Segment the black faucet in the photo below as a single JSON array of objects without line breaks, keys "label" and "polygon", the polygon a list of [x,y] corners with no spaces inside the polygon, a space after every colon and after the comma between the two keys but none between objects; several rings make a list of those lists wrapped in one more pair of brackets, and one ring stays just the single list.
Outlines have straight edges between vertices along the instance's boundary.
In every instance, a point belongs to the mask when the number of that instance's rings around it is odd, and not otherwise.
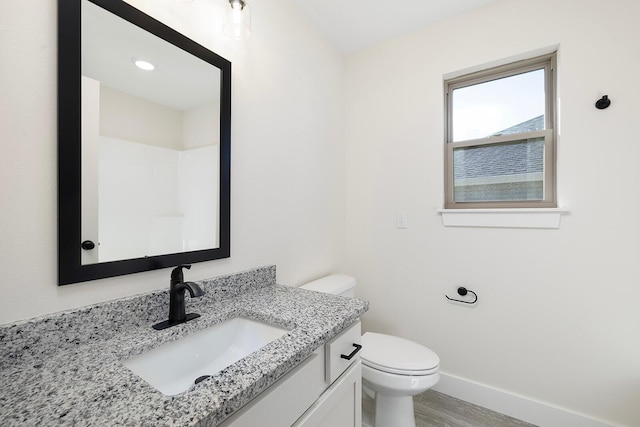
[{"label": "black faucet", "polygon": [[185,314],[185,302],[184,298],[185,290],[189,292],[191,298],[200,297],[205,294],[202,290],[195,282],[184,282],[183,273],[182,268],[190,269],[191,265],[181,265],[174,268],[171,273],[170,290],[170,297],[169,320],[153,325],[153,329],[160,330],[200,317],[200,315],[195,313]]}]

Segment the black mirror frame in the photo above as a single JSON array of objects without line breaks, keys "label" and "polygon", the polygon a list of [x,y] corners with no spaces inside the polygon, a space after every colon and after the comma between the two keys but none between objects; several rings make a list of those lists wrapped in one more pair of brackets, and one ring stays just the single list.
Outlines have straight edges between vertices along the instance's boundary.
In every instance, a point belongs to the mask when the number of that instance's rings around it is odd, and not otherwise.
[{"label": "black mirror frame", "polygon": [[231,62],[213,52],[121,0],[87,0],[220,69],[221,75],[219,213],[219,247],[210,249],[83,265],[81,263],[81,47],[81,0],[58,0],[58,269],[58,285],[63,285],[170,267],[182,264],[193,263],[230,257],[230,138],[231,116]]}]

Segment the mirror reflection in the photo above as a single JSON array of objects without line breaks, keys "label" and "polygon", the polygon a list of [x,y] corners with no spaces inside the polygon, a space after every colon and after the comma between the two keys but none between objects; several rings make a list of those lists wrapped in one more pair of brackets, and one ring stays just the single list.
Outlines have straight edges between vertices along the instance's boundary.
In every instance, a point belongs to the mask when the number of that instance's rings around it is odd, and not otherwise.
[{"label": "mirror reflection", "polygon": [[221,72],[218,68],[88,1],[83,0],[81,33],[82,113],[82,241],[94,242],[94,249],[81,249],[81,264],[88,264],[215,248],[219,246],[218,227],[219,223],[220,93]]},{"label": "mirror reflection", "polygon": [[58,283],[62,285],[230,257],[230,180],[231,62],[121,0],[58,0]]}]

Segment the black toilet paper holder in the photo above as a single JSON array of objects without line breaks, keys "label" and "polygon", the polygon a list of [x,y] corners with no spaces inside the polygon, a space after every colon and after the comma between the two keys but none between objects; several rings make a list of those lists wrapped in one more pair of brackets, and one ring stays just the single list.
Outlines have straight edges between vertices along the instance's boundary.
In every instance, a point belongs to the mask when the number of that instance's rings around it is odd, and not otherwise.
[{"label": "black toilet paper holder", "polygon": [[475,300],[471,301],[466,301],[458,299],[451,298],[447,295],[444,296],[449,300],[466,304],[474,304],[478,301],[478,297],[476,293],[470,290],[465,287],[460,287],[457,289],[457,293],[461,296],[465,296],[468,292],[469,293],[473,294]]}]

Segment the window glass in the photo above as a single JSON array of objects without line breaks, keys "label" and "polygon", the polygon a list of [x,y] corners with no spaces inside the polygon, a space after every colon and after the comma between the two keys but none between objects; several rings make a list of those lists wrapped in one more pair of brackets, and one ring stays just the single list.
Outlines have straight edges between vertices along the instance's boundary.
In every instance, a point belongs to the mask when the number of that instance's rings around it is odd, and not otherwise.
[{"label": "window glass", "polygon": [[544,200],[544,138],[535,138],[514,142],[457,148],[453,150],[454,160],[454,202],[462,202],[520,201],[527,200]]},{"label": "window glass", "polygon": [[[508,133],[518,133],[544,129],[545,97],[545,91],[544,68],[469,86],[454,89],[452,95],[452,122],[453,142],[490,137]],[[527,128],[526,123],[537,126],[535,129]]]}]

